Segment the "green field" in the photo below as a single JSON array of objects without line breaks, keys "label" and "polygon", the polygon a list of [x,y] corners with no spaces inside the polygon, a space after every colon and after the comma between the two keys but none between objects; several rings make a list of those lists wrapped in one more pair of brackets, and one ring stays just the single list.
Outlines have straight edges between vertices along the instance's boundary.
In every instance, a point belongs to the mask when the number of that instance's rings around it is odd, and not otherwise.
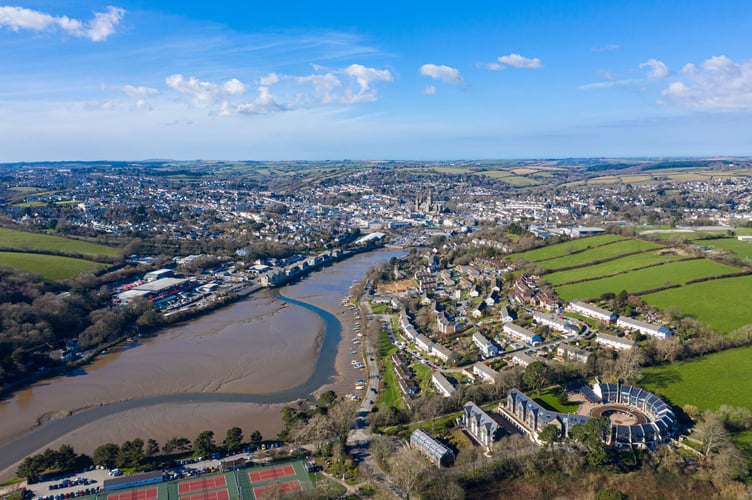
[{"label": "green field", "polygon": [[553,245],[543,247],[517,254],[512,255],[512,258],[522,258],[526,260],[538,262],[543,260],[555,258],[567,255],[573,251],[582,250],[589,247],[595,247],[615,241],[624,240],[623,236],[607,234],[603,235],[581,238]]},{"label": "green field", "polygon": [[[639,270],[616,276],[569,285],[560,286],[555,289],[558,295],[567,300],[597,298],[607,292],[617,293],[623,290],[630,292],[635,292],[679,284],[680,285],[694,279],[738,272],[739,269],[712,261],[703,259],[668,263],[661,266]],[[674,302],[668,305],[681,305],[681,302]]]},{"label": "green field", "polygon": [[612,244],[602,246],[588,249],[581,252],[563,256],[558,258],[544,261],[540,263],[545,268],[554,270],[579,265],[583,265],[595,261],[616,257],[627,254],[652,250],[656,250],[662,247],[658,244],[646,241],[634,239],[619,241]]},{"label": "green field", "polygon": [[58,236],[33,233],[3,228],[0,228],[0,248],[17,250],[22,251],[45,251],[62,253],[67,254],[76,254],[92,256],[100,255],[113,256],[118,255],[119,249],[106,246]]},{"label": "green field", "polygon": [[628,271],[635,269],[660,263],[664,263],[682,259],[684,257],[668,253],[660,255],[657,253],[649,252],[625,257],[595,265],[565,271],[546,274],[544,277],[547,282],[553,285],[561,285],[565,283],[587,279],[592,279]]},{"label": "green field", "polygon": [[752,288],[752,276],[714,280],[649,294],[642,297],[648,304],[664,309],[670,306],[678,306],[686,313],[711,326],[720,333],[726,333],[752,322],[752,305],[749,300],[749,292]]},{"label": "green field", "polygon": [[8,266],[17,269],[28,271],[40,275],[46,280],[53,281],[57,281],[78,276],[83,272],[94,271],[105,265],[85,260],[73,258],[40,254],[33,254],[13,252],[0,252],[0,265]]},{"label": "green field", "polygon": [[686,404],[691,404],[702,410],[716,410],[723,404],[752,409],[752,386],[746,382],[752,379],[752,347],[743,347],[709,355],[699,360],[684,362],[676,362],[669,365],[644,369],[640,385],[651,391],[668,398],[673,405],[680,407]]},{"label": "green field", "polygon": [[377,406],[380,410],[384,410],[389,407],[400,408],[402,403],[401,392],[398,385],[393,363],[389,357],[398,350],[397,346],[391,343],[387,333],[382,331],[379,338],[379,349],[383,365],[383,387],[378,397]]},{"label": "green field", "polygon": [[579,407],[579,404],[573,402],[569,402],[563,405],[559,401],[555,392],[557,388],[553,387],[544,390],[538,395],[533,396],[533,400],[548,410],[555,411],[561,413],[575,413]]},{"label": "green field", "polygon": [[752,259],[752,241],[741,241],[735,238],[721,238],[723,239],[699,240],[694,241],[695,244],[714,248],[720,250],[725,250],[735,254],[742,259]]}]

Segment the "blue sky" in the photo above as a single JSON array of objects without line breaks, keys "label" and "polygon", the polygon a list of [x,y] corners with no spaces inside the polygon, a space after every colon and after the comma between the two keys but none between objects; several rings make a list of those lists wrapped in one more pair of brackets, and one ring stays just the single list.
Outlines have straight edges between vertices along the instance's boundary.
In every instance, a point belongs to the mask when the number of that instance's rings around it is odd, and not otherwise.
[{"label": "blue sky", "polygon": [[12,161],[173,158],[178,159],[456,159],[606,156],[752,155],[752,10],[745,1],[637,1],[355,2],[111,1],[41,0],[0,5],[0,162]]}]

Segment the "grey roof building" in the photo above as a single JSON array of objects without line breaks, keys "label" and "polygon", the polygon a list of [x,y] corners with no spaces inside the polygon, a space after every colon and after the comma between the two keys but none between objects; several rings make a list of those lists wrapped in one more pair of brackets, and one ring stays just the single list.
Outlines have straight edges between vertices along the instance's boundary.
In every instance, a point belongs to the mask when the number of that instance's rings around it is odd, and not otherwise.
[{"label": "grey roof building", "polygon": [[410,440],[410,445],[419,450],[431,460],[435,464],[439,467],[448,466],[454,463],[455,457],[453,451],[441,443],[424,431],[420,429],[416,429],[412,434]]}]

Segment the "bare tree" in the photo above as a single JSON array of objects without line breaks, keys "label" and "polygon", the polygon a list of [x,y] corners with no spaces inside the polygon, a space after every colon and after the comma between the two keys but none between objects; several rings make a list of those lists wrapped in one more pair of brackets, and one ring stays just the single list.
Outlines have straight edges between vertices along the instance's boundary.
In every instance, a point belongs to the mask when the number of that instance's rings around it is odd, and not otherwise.
[{"label": "bare tree", "polygon": [[694,433],[697,439],[701,441],[702,445],[702,450],[706,457],[710,454],[724,447],[730,446],[730,441],[729,434],[719,417],[713,412],[707,411],[702,414],[702,421],[695,426]]},{"label": "bare tree", "polygon": [[392,456],[390,468],[390,475],[394,481],[406,495],[406,498],[410,498],[423,474],[428,470],[428,465],[425,459],[419,450],[408,447],[404,447]]}]

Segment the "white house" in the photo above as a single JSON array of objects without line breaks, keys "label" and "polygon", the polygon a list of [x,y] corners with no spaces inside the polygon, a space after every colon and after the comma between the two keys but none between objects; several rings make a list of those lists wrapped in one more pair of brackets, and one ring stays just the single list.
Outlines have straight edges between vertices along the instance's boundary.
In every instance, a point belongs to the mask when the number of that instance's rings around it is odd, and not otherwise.
[{"label": "white house", "polygon": [[476,375],[480,377],[484,382],[494,383],[499,372],[480,362],[476,362],[473,366],[472,372]]},{"label": "white house", "polygon": [[475,332],[472,337],[473,341],[485,357],[495,356],[499,354],[499,349],[497,345],[492,341],[487,338],[479,332]]},{"label": "white house", "polygon": [[432,382],[434,386],[438,393],[445,397],[450,397],[455,394],[456,390],[452,384],[438,371],[434,371],[432,374]]},{"label": "white house", "polygon": [[543,341],[540,335],[534,333],[518,325],[511,323],[507,323],[503,325],[503,331],[508,335],[514,339],[522,341],[530,345],[536,345]]},{"label": "white house", "polygon": [[617,316],[615,313],[599,307],[586,303],[574,300],[569,303],[568,308],[570,310],[591,318],[607,323],[611,323],[617,320]]},{"label": "white house", "polygon": [[622,350],[631,349],[636,346],[636,343],[630,339],[625,337],[620,337],[604,333],[599,332],[596,337],[596,342],[602,345],[613,348],[618,350]]},{"label": "white house", "polygon": [[579,331],[579,327],[565,318],[563,318],[555,314],[536,312],[533,315],[533,320],[537,323],[545,325],[563,334],[568,335],[577,334]]},{"label": "white house", "polygon": [[616,324],[618,327],[628,331],[638,331],[642,334],[662,339],[665,339],[673,335],[671,330],[665,327],[661,327],[653,325],[644,321],[634,319],[625,317],[619,317]]}]

